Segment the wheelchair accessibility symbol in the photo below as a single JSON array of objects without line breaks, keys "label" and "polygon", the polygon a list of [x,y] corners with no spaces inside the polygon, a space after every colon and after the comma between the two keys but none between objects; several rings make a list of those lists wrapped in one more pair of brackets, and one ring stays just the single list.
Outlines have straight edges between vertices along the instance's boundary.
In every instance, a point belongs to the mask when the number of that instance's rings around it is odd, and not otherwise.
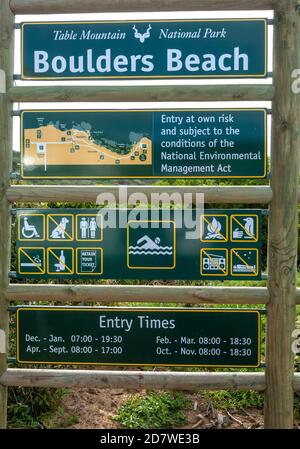
[{"label": "wheelchair accessibility symbol", "polygon": [[45,216],[42,214],[20,214],[18,218],[18,237],[19,241],[43,241],[45,238]]}]

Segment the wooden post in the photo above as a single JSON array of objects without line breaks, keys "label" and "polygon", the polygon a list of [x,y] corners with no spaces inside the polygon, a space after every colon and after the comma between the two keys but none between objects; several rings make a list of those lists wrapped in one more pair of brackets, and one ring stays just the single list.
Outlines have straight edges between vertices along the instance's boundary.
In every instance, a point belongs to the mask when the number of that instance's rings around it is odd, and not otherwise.
[{"label": "wooden post", "polygon": [[[6,196],[6,192],[10,182],[10,175],[12,159],[12,121],[11,116],[12,104],[6,92],[12,83],[13,67],[14,18],[9,6],[9,0],[2,0],[0,4],[0,68],[1,72],[0,91],[0,194],[0,254],[1,258],[0,269],[0,336],[1,342],[0,347],[2,352],[0,355],[0,373],[6,372],[7,366],[6,360],[7,354],[5,350],[8,346],[8,323],[7,302],[5,296],[5,292],[8,285],[8,272],[10,268],[10,255],[11,251],[10,240],[11,229],[10,206]],[[0,385],[0,428],[6,428],[7,404],[7,387]],[[6,341],[3,340],[6,336]]]},{"label": "wooden post", "polygon": [[273,103],[272,148],[271,165],[273,199],[270,204],[268,263],[270,301],[267,308],[267,339],[266,372],[265,428],[293,428],[293,385],[294,355],[291,350],[292,332],[295,327],[296,267],[297,253],[297,225],[298,221],[297,200],[297,194],[299,170],[300,126],[300,97],[292,92],[291,88],[292,74],[293,69],[300,68],[300,49],[299,45],[300,29],[299,2],[292,0],[278,0],[275,13],[274,35],[274,82],[276,94]]}]

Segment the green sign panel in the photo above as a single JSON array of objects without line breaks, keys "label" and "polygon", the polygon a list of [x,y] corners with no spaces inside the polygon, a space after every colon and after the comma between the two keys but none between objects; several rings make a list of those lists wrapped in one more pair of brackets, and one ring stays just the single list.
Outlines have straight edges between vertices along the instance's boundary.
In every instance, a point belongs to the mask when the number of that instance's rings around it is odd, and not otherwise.
[{"label": "green sign panel", "polygon": [[83,364],[117,365],[198,366],[231,367],[258,367],[260,363],[260,311],[241,310],[199,309],[117,308],[27,307],[20,307],[17,311],[17,362],[22,363]]},{"label": "green sign panel", "polygon": [[21,75],[24,80],[78,79],[128,79],[203,78],[230,78],[251,77],[262,78],[267,76],[267,19],[221,19],[207,20],[173,20],[82,22],[39,22],[22,24],[22,60]]},{"label": "green sign panel", "polygon": [[99,279],[184,279],[257,280],[261,279],[261,211],[252,209],[228,210],[219,209],[197,210],[99,209],[62,209],[17,209],[17,277],[21,279],[33,278],[38,279],[64,278]]},{"label": "green sign panel", "polygon": [[262,178],[266,176],[267,142],[267,113],[266,109],[168,110],[90,110],[22,111],[21,116],[22,141],[21,146],[21,174],[24,179],[55,178]]}]

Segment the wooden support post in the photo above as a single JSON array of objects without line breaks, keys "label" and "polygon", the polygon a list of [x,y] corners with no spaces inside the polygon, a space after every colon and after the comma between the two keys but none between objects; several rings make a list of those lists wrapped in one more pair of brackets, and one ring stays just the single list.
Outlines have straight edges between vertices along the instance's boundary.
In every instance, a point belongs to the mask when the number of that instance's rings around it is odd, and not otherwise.
[{"label": "wooden support post", "polygon": [[276,94],[273,104],[272,146],[271,169],[272,177],[271,184],[273,195],[270,205],[269,228],[268,269],[269,279],[268,284],[270,299],[267,310],[267,341],[266,374],[265,423],[266,428],[293,428],[293,387],[294,355],[291,348],[292,339],[291,335],[295,325],[296,268],[298,223],[297,194],[299,170],[299,159],[300,135],[299,131],[300,115],[300,95],[293,94],[291,88],[291,75],[293,70],[300,67],[300,50],[299,46],[300,30],[299,1],[278,0],[275,14],[274,35],[274,82]]},{"label": "wooden support post", "polygon": [[[10,268],[10,254],[11,250],[10,243],[11,226],[10,213],[10,206],[6,196],[6,191],[10,183],[10,175],[12,159],[12,123],[11,114],[12,104],[6,92],[12,83],[13,65],[14,18],[9,6],[9,0],[2,0],[0,4],[0,66],[1,74],[0,99],[0,253],[1,257],[0,272],[0,338],[2,341],[0,343],[0,363],[0,373],[2,373],[7,369],[6,360],[7,355],[5,348],[8,348],[8,320],[7,303],[5,294],[8,284],[8,272]],[[6,428],[7,402],[7,387],[0,385],[0,428]]]}]

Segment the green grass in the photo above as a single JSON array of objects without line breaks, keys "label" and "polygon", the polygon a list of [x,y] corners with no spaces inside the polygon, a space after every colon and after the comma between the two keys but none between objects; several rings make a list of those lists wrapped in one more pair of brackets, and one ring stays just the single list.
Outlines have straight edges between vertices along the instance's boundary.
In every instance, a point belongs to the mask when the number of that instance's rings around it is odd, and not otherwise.
[{"label": "green grass", "polygon": [[[211,402],[216,409],[225,411],[246,409],[248,408],[263,409],[264,403],[264,394],[260,392],[252,391],[233,391],[221,390],[219,391],[205,391],[201,393],[207,402]],[[295,394],[294,397],[294,414],[295,420],[300,420],[300,399],[299,395]]]},{"label": "green grass", "polygon": [[76,415],[65,416],[64,413],[62,413],[58,422],[59,427],[63,428],[67,428],[78,423],[79,423],[79,417]]},{"label": "green grass", "polygon": [[189,400],[181,393],[150,392],[146,395],[133,396],[126,400],[124,404],[120,408],[117,415],[113,418],[125,428],[134,429],[172,428],[186,424],[187,421],[184,413],[187,408],[191,405]]},{"label": "green grass", "polygon": [[202,392],[202,396],[208,401],[210,400],[214,407],[220,410],[236,410],[248,408],[256,408],[260,409],[263,407],[264,399],[264,394],[254,391],[233,391],[221,390],[219,391],[206,391]]},{"label": "green grass", "polygon": [[295,394],[294,399],[294,415],[296,420],[300,420],[300,396],[297,394]]}]

